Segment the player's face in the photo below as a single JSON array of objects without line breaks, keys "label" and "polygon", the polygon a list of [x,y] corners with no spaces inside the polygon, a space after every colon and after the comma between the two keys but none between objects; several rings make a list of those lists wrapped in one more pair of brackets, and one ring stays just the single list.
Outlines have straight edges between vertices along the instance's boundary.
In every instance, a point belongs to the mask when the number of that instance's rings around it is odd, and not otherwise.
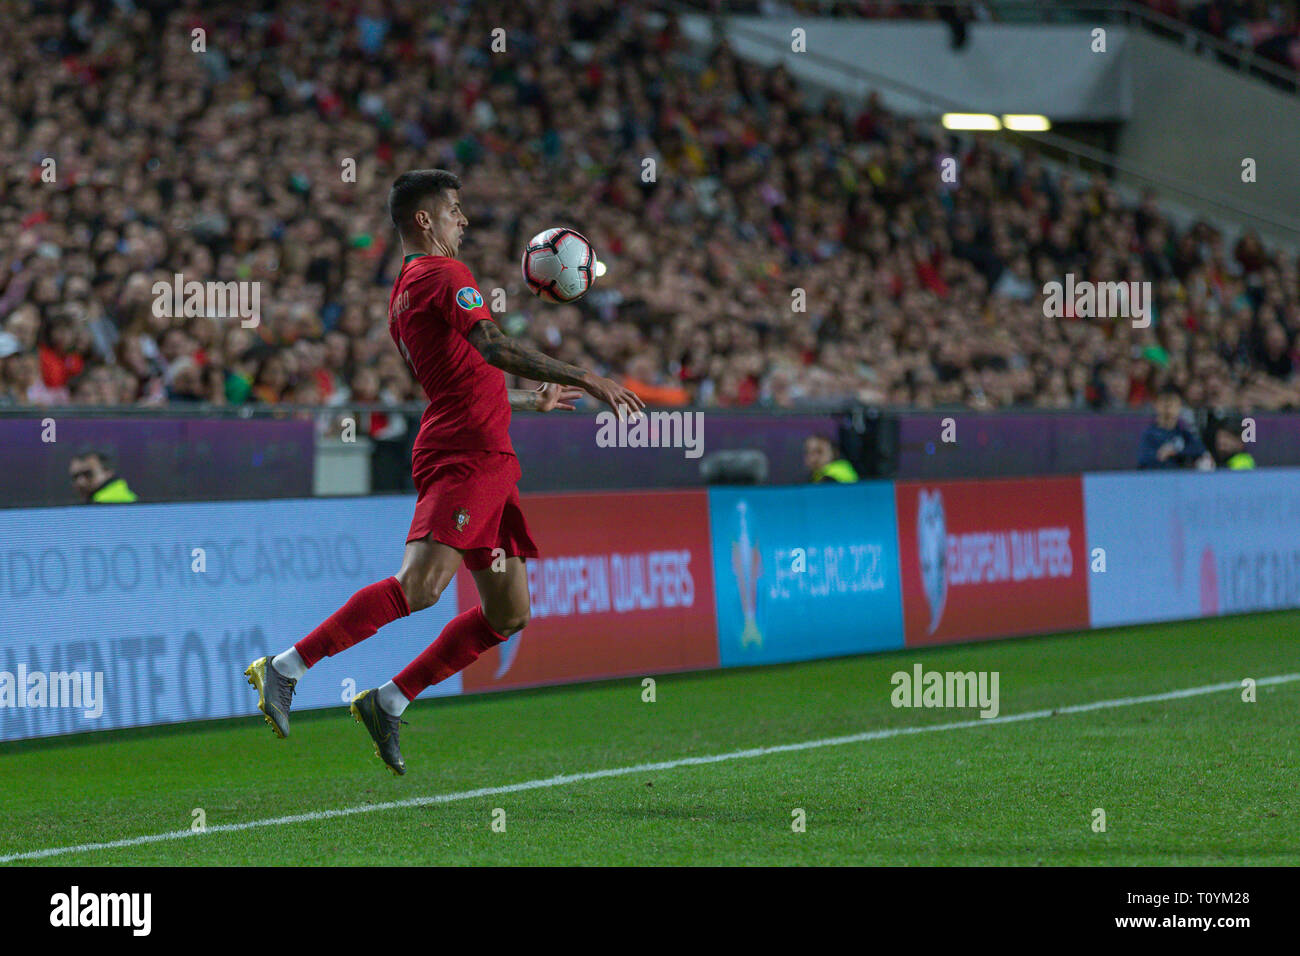
[{"label": "player's face", "polygon": [[447,190],[442,199],[434,203],[434,211],[431,219],[430,230],[435,248],[443,250],[444,254],[453,257],[457,255],[464,230],[469,224],[461,209],[459,190]]}]

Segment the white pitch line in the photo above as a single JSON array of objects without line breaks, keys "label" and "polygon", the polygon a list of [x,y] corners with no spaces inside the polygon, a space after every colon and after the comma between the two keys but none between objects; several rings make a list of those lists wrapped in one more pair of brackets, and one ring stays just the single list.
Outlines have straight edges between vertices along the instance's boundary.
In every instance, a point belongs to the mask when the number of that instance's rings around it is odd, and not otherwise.
[{"label": "white pitch line", "polygon": [[[121,848],[219,833],[239,832],[260,827],[312,822],[388,810],[421,807],[477,798],[560,786],[579,782],[785,753],[919,734],[1027,721],[1058,715],[1079,713],[1180,699],[1241,688],[1240,680],[1154,694],[1065,706],[985,719],[981,718],[957,722],[883,729],[842,736],[615,768],[561,775],[504,785],[396,801],[296,814],[245,822],[210,826],[203,831],[181,830],[109,841],[28,851],[0,856],[0,864],[77,853]],[[1300,681],[1300,672],[1256,679],[1257,687]]]}]

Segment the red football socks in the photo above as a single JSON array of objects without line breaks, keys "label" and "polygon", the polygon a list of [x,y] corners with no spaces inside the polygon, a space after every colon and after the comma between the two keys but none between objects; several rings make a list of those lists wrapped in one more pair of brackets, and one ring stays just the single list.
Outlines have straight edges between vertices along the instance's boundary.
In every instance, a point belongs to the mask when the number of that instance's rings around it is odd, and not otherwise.
[{"label": "red football socks", "polygon": [[414,700],[424,689],[445,679],[465,668],[487,649],[506,640],[491,627],[483,613],[480,604],[450,620],[435,641],[393,679],[394,683],[409,700]]},{"label": "red football socks", "polygon": [[307,666],[312,666],[324,657],[334,655],[368,638],[386,624],[411,613],[401,585],[394,576],[360,589],[340,609],[294,646]]}]

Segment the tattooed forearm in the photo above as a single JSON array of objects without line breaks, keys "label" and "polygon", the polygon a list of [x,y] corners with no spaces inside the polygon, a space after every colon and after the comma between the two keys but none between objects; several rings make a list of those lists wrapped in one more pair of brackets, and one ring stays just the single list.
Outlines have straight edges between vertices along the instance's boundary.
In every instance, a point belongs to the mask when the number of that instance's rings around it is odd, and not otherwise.
[{"label": "tattooed forearm", "polygon": [[586,381],[587,372],[578,367],[553,358],[522,342],[508,337],[491,320],[484,320],[470,330],[468,338],[488,363],[505,371],[536,381],[576,386]]},{"label": "tattooed forearm", "polygon": [[508,397],[511,407],[516,410],[536,410],[540,407],[542,396],[541,392],[534,390],[508,389]]}]

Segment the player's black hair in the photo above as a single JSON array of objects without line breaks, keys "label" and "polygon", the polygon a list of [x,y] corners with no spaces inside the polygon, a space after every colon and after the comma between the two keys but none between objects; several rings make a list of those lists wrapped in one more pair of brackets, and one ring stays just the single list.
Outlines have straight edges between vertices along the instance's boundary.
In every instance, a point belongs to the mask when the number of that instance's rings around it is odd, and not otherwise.
[{"label": "player's black hair", "polygon": [[399,176],[392,185],[388,199],[388,209],[393,223],[400,233],[411,224],[414,214],[428,196],[441,194],[446,190],[461,190],[461,180],[456,174],[439,169],[410,170]]},{"label": "player's black hair", "polygon": [[1174,384],[1167,384],[1159,389],[1158,397],[1163,397],[1172,396],[1178,398],[1181,402],[1183,399],[1182,391]]}]

